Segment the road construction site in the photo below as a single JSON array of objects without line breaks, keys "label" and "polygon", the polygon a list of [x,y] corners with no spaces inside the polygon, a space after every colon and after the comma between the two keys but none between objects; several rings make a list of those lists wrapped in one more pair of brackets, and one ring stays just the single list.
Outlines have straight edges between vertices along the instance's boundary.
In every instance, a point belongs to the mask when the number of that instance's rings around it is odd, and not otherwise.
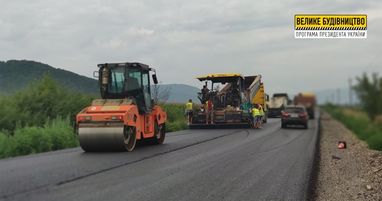
[{"label": "road construction site", "polygon": [[[245,76],[229,73],[211,74],[196,78],[205,83],[198,97],[201,102],[194,105],[190,99],[186,110],[188,130],[166,133],[167,114],[160,105],[151,99],[150,86],[150,74],[154,84],[158,83],[155,69],[140,63],[113,63],[98,65],[99,83],[101,98],[93,100],[89,106],[81,110],[76,117],[74,129],[78,137],[80,147],[76,148],[0,160],[0,200],[192,200],[325,200],[342,194],[331,195],[333,188],[329,188],[333,182],[325,183],[336,177],[333,169],[328,168],[326,158],[322,158],[320,151],[327,156],[326,150],[333,149],[330,144],[320,145],[321,113],[316,106],[315,95],[310,93],[298,93],[292,102],[286,93],[276,93],[270,100],[260,75]],[[365,199],[378,198],[379,194],[368,193],[349,198]],[[370,192],[379,185],[367,185]],[[339,181],[347,184],[343,177],[338,177]],[[318,146],[328,146],[324,151]],[[342,158],[332,155],[337,160]],[[341,149],[347,148],[343,143]],[[347,156],[349,161],[353,156]],[[322,174],[320,167],[326,174]],[[343,189],[349,185],[342,185]]]},{"label": "road construction site", "polygon": [[7,200],[167,200],[306,200],[309,196],[310,177],[315,153],[318,134],[318,117],[314,120],[309,120],[309,129],[280,129],[280,119],[269,119],[262,129],[200,129],[179,131],[167,134],[165,143],[159,146],[143,145],[138,145],[133,152],[84,152],[81,148],[77,148],[0,160],[0,200]]}]

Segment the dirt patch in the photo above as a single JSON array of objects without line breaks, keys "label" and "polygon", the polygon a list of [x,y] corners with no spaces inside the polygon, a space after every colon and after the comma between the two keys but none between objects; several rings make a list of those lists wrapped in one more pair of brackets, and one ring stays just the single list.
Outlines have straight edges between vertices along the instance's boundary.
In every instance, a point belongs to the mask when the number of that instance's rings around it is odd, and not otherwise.
[{"label": "dirt patch", "polygon": [[[354,200],[382,200],[382,152],[378,151],[369,150],[366,143],[360,140],[339,122],[333,119],[327,114],[323,112],[321,121],[322,127],[320,139],[318,170],[316,188],[313,196],[313,200],[339,200],[343,201]],[[346,141],[347,149],[338,149],[337,146],[338,141]]]}]

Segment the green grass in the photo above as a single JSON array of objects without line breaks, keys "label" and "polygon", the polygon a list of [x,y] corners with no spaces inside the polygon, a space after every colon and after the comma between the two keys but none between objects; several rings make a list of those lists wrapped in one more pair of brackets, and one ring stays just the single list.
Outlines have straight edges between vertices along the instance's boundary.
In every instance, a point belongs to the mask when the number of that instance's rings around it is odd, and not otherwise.
[{"label": "green grass", "polygon": [[[382,125],[377,123],[372,122],[363,112],[357,109],[353,109],[341,107],[331,105],[327,105],[322,108],[327,112],[334,118],[338,120],[344,124],[347,128],[354,132],[359,139],[364,140],[368,144],[369,148],[382,151]],[[348,112],[352,110],[354,112]]]},{"label": "green grass", "polygon": [[184,116],[185,106],[184,104],[180,104],[168,103],[166,104],[162,104],[161,106],[167,113],[168,118],[166,124],[166,131],[168,132],[172,132],[180,130],[183,130],[187,128],[186,119],[185,114]]},{"label": "green grass", "polygon": [[62,118],[58,117],[58,118],[51,120],[47,120],[43,127],[32,126],[28,126],[20,128],[15,128],[13,135],[10,135],[4,132],[0,133],[0,158],[3,158],[30,154],[62,149],[72,147],[78,146],[78,141],[73,129],[70,125],[70,121],[69,118]]}]

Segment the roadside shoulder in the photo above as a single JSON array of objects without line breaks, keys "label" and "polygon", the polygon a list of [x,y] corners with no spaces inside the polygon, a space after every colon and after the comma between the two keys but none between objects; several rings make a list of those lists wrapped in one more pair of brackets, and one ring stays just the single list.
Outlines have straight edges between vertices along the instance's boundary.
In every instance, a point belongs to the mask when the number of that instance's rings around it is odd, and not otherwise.
[{"label": "roadside shoulder", "polygon": [[[339,122],[326,113],[322,113],[321,123],[322,127],[320,138],[318,172],[315,195],[313,200],[382,200],[382,152],[368,149],[367,144],[359,139]],[[347,149],[338,149],[337,146],[338,141],[346,141],[347,145]]]}]

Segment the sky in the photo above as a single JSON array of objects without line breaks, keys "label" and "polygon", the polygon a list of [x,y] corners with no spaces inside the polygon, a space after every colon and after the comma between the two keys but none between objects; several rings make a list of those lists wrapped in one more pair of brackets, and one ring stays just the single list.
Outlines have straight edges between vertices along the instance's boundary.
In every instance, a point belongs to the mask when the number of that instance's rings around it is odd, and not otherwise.
[{"label": "sky", "polygon": [[[169,0],[67,0],[63,1],[43,0],[0,0],[1,9],[0,16],[0,60],[23,59],[36,61],[91,77],[98,63],[135,61],[144,63],[156,68],[160,82],[164,84],[175,83],[202,86],[194,77],[205,74],[231,72],[247,75],[261,74],[268,93],[281,92],[296,93],[302,91],[317,91],[347,87],[349,78],[353,78],[364,73],[378,72],[382,75],[382,0],[333,0],[329,1],[273,0],[246,0],[236,1],[218,0],[214,1],[196,0],[191,1]],[[302,13],[327,13],[368,14],[368,39],[295,39],[293,33],[293,16]]]}]

